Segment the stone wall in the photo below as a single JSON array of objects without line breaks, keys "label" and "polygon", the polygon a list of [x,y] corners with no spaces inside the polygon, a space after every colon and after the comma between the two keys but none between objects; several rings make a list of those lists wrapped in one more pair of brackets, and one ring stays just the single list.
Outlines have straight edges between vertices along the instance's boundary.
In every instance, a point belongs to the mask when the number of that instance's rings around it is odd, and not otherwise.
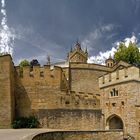
[{"label": "stone wall", "polygon": [[74,130],[99,130],[103,128],[103,125],[102,114],[101,110],[89,110],[71,109],[54,109],[50,110],[40,109],[38,112],[38,117],[40,121],[42,127],[54,129]]},{"label": "stone wall", "polygon": [[[19,67],[16,67],[17,74],[16,75],[16,104],[16,111],[17,115],[22,116],[28,116],[37,112],[38,109],[57,109],[61,108],[78,109],[96,109],[100,108],[99,94],[98,93],[100,92],[90,92],[84,91],[86,92],[69,91],[69,82],[65,76],[65,72],[59,67],[54,66],[53,70],[52,68],[51,70],[49,66],[39,67],[41,66],[34,66],[32,70],[28,66],[23,68],[23,72],[21,73],[20,74]],[[94,91],[95,89],[99,87],[94,87]],[[91,78],[88,74],[89,77],[86,78]],[[86,85],[83,86],[86,87]]]},{"label": "stone wall", "polygon": [[63,95],[61,93],[61,106],[62,108],[77,109],[99,109],[100,107],[100,96],[95,94],[96,93],[91,92],[93,93],[82,92],[70,91],[66,94],[65,92]]},{"label": "stone wall", "polygon": [[30,67],[23,67],[23,71],[22,74],[17,66],[16,71],[17,71],[16,78],[16,91],[15,89],[16,97],[16,112],[18,116],[29,116],[34,114],[39,109],[47,109],[60,108],[61,106],[61,96],[62,94],[67,92],[67,87],[68,87],[66,78],[64,76],[61,68],[56,66],[52,69],[51,70],[49,66],[45,66],[42,68],[39,66],[34,66],[33,69],[30,69]]},{"label": "stone wall", "polygon": [[6,55],[4,56],[0,56],[0,128],[9,128],[11,127],[11,123],[14,117],[15,110],[14,105],[15,107],[14,101],[14,97],[15,99],[14,94],[14,68],[11,57],[10,55]]},{"label": "stone wall", "polygon": [[40,134],[32,138],[34,139],[31,140],[94,140],[92,139],[97,140],[124,140],[123,137],[123,132],[118,130],[119,131],[66,131],[60,132],[62,131],[54,132],[49,132]]},{"label": "stone wall", "polygon": [[70,85],[71,91],[83,92],[88,93],[96,94],[100,94],[99,84],[98,83],[98,79],[101,75],[106,74],[109,70],[110,72],[110,68],[104,66],[92,64],[81,64],[71,63],[70,66]]},{"label": "stone wall", "polygon": [[101,110],[96,110],[90,109],[90,110],[70,109],[72,110],[68,109],[40,109],[38,112],[38,117],[42,127],[54,129],[74,130],[99,130],[103,129],[103,125],[102,114]]},{"label": "stone wall", "polygon": [[99,80],[99,87],[101,88],[106,87],[112,85],[119,84],[129,81],[135,81],[133,80],[138,81],[140,81],[140,70],[139,68],[134,66],[129,66],[131,67],[125,67],[125,68],[123,67],[114,71],[115,72],[111,72],[100,77]]},{"label": "stone wall", "polygon": [[[134,137],[138,140],[139,131],[140,131],[139,123],[140,121],[138,113],[139,114],[140,114],[139,110],[140,102],[140,83],[138,82],[132,81],[130,82],[124,82],[126,83],[112,85],[102,88],[101,99],[101,106],[104,116],[105,129],[108,130],[110,126],[109,121],[114,117],[120,118],[120,119],[123,123],[123,129],[125,133],[125,134],[129,134]],[[114,91],[118,91],[117,94],[114,94],[113,90]],[[116,125],[115,122],[113,127],[117,127],[117,123]]]},{"label": "stone wall", "polygon": [[[105,120],[105,123],[106,129],[109,129],[110,125],[109,123],[110,119],[114,118],[115,119],[114,117],[119,118],[123,123],[123,127],[125,134],[129,134],[138,139],[140,130],[140,118],[139,120],[140,114],[140,69],[134,66],[130,66],[126,67],[120,66],[114,71],[108,74],[106,74],[100,77],[99,80],[99,85],[101,92],[101,108],[102,108]],[[114,126],[111,127],[117,127],[115,123],[114,122]]]}]

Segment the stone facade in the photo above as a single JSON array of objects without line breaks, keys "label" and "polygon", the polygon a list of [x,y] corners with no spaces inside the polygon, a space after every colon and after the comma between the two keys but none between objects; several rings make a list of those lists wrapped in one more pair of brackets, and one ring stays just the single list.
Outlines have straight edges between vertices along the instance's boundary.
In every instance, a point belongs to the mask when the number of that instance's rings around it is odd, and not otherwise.
[{"label": "stone facade", "polygon": [[74,50],[73,48],[68,55],[68,59],[65,64],[61,63],[55,65],[33,66],[33,68],[28,66],[24,67],[22,71],[18,66],[14,66],[11,56],[9,55],[0,56],[0,124],[0,128],[9,128],[12,122],[15,117],[26,116],[34,116],[38,117],[41,127],[62,129],[67,130],[87,130],[110,131],[114,130],[119,132],[120,128],[123,132],[123,136],[126,140],[129,137],[139,140],[140,138],[140,69],[127,63],[121,61],[116,64],[111,57],[106,60],[106,65],[90,64],[86,63],[88,55],[87,50],[83,51],[80,44],[76,43]]}]

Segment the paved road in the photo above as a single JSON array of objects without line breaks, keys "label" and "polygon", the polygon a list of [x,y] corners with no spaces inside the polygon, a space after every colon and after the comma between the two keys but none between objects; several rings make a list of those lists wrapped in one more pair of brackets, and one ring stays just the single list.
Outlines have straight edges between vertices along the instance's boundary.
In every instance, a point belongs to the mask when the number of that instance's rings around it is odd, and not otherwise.
[{"label": "paved road", "polygon": [[38,134],[38,133],[52,131],[48,129],[0,129],[0,140],[27,140],[25,139],[31,135]]}]

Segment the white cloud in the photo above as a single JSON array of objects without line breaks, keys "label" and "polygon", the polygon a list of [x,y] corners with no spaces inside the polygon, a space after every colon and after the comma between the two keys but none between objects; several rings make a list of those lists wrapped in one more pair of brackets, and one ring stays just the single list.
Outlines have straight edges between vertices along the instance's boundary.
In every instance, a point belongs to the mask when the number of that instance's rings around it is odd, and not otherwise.
[{"label": "white cloud", "polygon": [[[117,49],[117,47],[121,41],[116,41],[118,42],[113,43],[113,47],[111,49],[104,52],[99,52],[99,54],[95,56],[92,56],[88,58],[88,63],[91,63],[104,64],[106,59],[109,58],[110,54],[113,58],[114,54],[114,53]],[[138,40],[136,36],[135,35],[131,35],[133,36],[129,38],[130,37],[125,38],[123,41],[127,47],[128,47],[128,46],[131,40],[132,43],[137,43]]]},{"label": "white cloud", "polygon": [[99,52],[99,54],[98,55],[89,57],[88,62],[89,63],[93,63],[104,64],[106,58],[107,59],[110,55],[113,56],[115,51],[116,51],[116,48],[114,47],[112,47],[111,50],[108,50],[104,52]]},{"label": "white cloud", "polygon": [[137,39],[138,40],[135,35],[131,35],[133,36],[130,38],[125,38],[124,41],[126,46],[128,47],[128,46],[131,40],[132,43],[137,43]]}]

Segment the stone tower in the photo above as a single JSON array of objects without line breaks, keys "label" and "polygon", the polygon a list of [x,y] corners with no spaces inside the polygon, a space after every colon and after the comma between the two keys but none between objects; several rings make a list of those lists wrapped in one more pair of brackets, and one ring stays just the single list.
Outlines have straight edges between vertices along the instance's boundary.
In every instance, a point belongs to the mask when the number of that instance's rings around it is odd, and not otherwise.
[{"label": "stone tower", "polygon": [[106,58],[105,64],[106,62],[106,66],[111,68],[112,67],[115,65],[115,61],[112,57],[111,54],[107,60]]},{"label": "stone tower", "polygon": [[87,63],[88,54],[87,49],[84,51],[82,50],[81,45],[78,41],[77,41],[73,49],[72,47],[70,51],[68,54],[68,61],[71,62],[78,62]]},{"label": "stone tower", "polygon": [[14,114],[15,110],[15,106],[14,89],[14,67],[11,56],[7,54],[8,55],[0,56],[0,128],[10,128],[11,126],[11,124],[14,118],[15,112]]}]

